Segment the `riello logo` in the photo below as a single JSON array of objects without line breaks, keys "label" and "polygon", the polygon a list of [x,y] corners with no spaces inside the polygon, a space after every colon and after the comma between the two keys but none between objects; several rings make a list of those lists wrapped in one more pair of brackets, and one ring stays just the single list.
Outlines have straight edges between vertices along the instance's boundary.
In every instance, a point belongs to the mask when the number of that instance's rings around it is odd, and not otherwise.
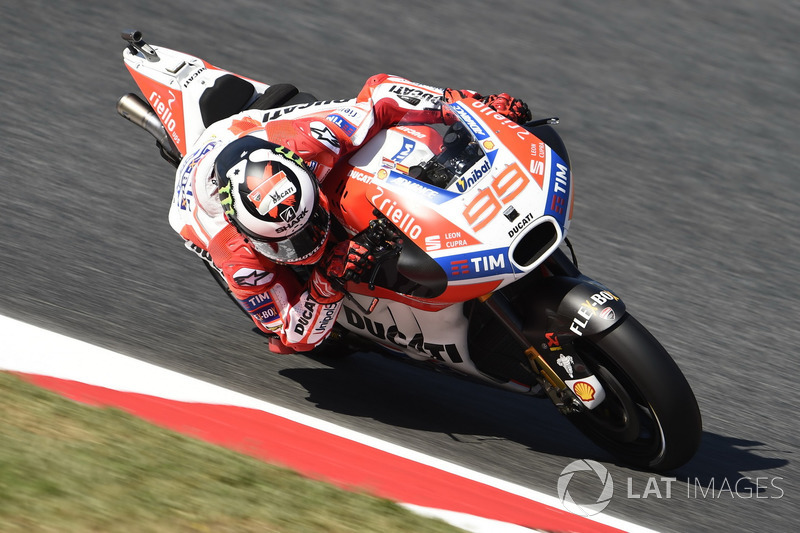
[{"label": "riello logo", "polygon": [[176,96],[172,91],[168,91],[170,97],[165,103],[161,96],[158,92],[153,91],[149,97],[149,101],[151,106],[161,120],[168,132],[177,142],[179,138],[176,131],[177,123],[173,115],[173,104],[176,100]]},{"label": "riello logo", "polygon": [[422,232],[421,226],[416,223],[416,219],[410,212],[406,211],[400,206],[398,206],[397,201],[389,197],[385,198],[379,203],[378,200],[382,198],[384,192],[382,188],[378,187],[378,193],[371,198],[371,202],[382,212],[404,233],[412,239],[418,238]]}]

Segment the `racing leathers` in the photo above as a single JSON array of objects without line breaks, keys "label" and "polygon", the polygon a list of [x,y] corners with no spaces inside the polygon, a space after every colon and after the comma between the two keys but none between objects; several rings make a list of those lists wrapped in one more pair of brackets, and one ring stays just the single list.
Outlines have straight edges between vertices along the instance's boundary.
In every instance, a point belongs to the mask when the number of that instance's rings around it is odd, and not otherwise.
[{"label": "racing leathers", "polygon": [[355,99],[337,102],[302,104],[281,112],[258,110],[245,111],[212,124],[188,150],[177,171],[175,188],[169,215],[170,224],[185,240],[188,247],[211,262],[224,278],[234,296],[250,314],[257,327],[263,332],[277,336],[280,345],[271,344],[272,351],[280,351],[281,345],[290,351],[307,351],[318,345],[330,333],[341,307],[342,294],[316,269],[307,282],[301,283],[291,267],[273,262],[258,253],[226,218],[213,171],[216,156],[232,141],[246,135],[256,136],[284,146],[302,158],[321,183],[340,159],[351,154],[387,126],[402,123],[441,123],[443,119],[440,101],[444,93],[442,89],[417,84],[403,78],[381,74],[369,79]]}]

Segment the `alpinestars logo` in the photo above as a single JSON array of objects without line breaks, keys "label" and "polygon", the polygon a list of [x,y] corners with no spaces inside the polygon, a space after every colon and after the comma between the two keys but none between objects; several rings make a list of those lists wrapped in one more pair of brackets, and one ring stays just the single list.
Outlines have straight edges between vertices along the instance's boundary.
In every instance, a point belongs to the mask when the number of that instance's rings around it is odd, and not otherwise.
[{"label": "alpinestars logo", "polygon": [[275,274],[264,271],[242,267],[233,276],[235,282],[241,286],[256,286],[265,285],[271,281]]},{"label": "alpinestars logo", "polygon": [[324,123],[317,121],[310,123],[310,130],[313,136],[329,149],[335,153],[338,154],[340,150],[340,144],[338,139],[329,127],[327,127]]}]

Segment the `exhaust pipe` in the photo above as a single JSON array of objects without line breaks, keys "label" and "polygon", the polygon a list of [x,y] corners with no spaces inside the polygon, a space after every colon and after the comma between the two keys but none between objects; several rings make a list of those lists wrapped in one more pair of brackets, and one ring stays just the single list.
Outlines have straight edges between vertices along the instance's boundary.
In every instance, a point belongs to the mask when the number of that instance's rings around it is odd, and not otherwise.
[{"label": "exhaust pipe", "polygon": [[163,157],[177,168],[177,167],[183,156],[172,141],[163,125],[156,114],[149,105],[149,104],[133,93],[128,93],[118,100],[116,108],[118,113],[124,118],[142,128],[155,138],[160,149]]}]

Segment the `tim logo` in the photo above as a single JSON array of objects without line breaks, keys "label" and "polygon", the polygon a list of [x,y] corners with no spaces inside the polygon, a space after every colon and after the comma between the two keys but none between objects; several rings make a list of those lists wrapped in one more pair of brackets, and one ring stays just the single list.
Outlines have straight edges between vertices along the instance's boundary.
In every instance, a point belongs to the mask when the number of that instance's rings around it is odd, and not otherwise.
[{"label": "tim logo", "polygon": [[451,265],[451,275],[453,276],[466,275],[470,274],[469,266],[469,262],[465,258],[465,260],[452,261],[450,265]]},{"label": "tim logo", "polygon": [[551,174],[551,182],[546,213],[553,216],[563,224],[565,220],[568,207],[571,182],[569,168],[557,161],[556,161]]},{"label": "tim logo", "polygon": [[391,158],[396,162],[401,162],[409,156],[413,151],[416,145],[416,142],[410,139],[404,138],[402,147],[400,151]]},{"label": "tim logo", "polygon": [[343,117],[337,114],[331,114],[326,117],[326,119],[335,124],[344,131],[344,132],[348,137],[352,137],[356,131],[357,127]]},{"label": "tim logo", "polygon": [[448,274],[451,279],[465,279],[489,276],[511,272],[510,262],[506,261],[505,251],[501,249],[484,252],[457,256],[455,257],[443,258],[442,266]]}]

